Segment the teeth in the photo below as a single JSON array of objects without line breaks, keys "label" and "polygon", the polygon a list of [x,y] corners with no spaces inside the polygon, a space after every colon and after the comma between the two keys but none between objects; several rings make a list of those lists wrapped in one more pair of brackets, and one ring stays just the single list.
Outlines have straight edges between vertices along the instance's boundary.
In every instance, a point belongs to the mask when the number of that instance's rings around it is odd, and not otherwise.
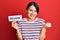
[{"label": "teeth", "polygon": [[34,16],[33,14],[32,16]]}]

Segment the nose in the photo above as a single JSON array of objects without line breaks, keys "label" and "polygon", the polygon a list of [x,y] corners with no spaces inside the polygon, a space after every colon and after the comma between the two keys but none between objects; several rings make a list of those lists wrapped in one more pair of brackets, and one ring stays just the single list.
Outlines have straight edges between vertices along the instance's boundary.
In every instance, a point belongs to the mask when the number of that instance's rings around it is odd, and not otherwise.
[{"label": "nose", "polygon": [[31,14],[32,14],[33,16],[34,12],[33,10]]},{"label": "nose", "polygon": [[32,11],[31,15],[35,14],[33,13]]}]

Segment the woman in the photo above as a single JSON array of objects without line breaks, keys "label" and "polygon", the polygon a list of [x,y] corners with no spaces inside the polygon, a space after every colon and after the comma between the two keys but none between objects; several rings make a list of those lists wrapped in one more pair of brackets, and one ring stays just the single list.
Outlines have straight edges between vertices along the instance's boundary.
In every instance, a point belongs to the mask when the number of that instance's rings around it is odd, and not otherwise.
[{"label": "woman", "polygon": [[22,21],[18,21],[18,23],[15,21],[12,22],[12,26],[15,30],[16,28],[18,40],[44,40],[45,39],[45,35],[46,29],[47,27],[51,27],[51,24],[49,23],[45,23],[44,19],[38,18],[36,17],[39,11],[39,7],[38,7],[37,3],[33,2],[30,2],[27,7],[26,9],[28,16],[27,18],[23,18]]}]

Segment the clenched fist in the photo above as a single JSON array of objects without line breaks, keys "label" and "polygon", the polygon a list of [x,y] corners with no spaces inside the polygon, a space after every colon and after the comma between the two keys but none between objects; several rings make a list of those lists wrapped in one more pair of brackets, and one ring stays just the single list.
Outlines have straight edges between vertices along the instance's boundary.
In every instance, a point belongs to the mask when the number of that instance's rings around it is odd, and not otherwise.
[{"label": "clenched fist", "polygon": [[51,23],[47,22],[45,25],[46,28],[51,28]]}]

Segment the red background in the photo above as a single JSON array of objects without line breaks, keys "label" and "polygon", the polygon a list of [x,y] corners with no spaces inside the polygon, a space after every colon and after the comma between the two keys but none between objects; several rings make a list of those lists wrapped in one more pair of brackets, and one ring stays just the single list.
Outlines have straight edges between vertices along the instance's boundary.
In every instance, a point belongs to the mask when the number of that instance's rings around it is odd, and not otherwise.
[{"label": "red background", "polygon": [[[16,33],[16,32],[11,26],[11,24],[8,20],[8,16],[11,15],[22,14],[24,16],[22,17],[27,17],[26,14],[26,7],[30,1],[33,1],[31,0],[0,0],[0,40],[17,40]],[[38,17],[42,18],[46,20],[46,22],[51,22],[52,24],[52,28],[48,28],[46,34],[46,40],[60,40],[60,34],[59,29],[60,31],[59,27],[60,29],[60,24],[59,26],[60,21],[59,16],[60,18],[59,13],[60,12],[59,8],[60,10],[59,5],[59,1],[57,0],[32,0],[38,3],[40,10],[39,15],[38,13]]]}]

